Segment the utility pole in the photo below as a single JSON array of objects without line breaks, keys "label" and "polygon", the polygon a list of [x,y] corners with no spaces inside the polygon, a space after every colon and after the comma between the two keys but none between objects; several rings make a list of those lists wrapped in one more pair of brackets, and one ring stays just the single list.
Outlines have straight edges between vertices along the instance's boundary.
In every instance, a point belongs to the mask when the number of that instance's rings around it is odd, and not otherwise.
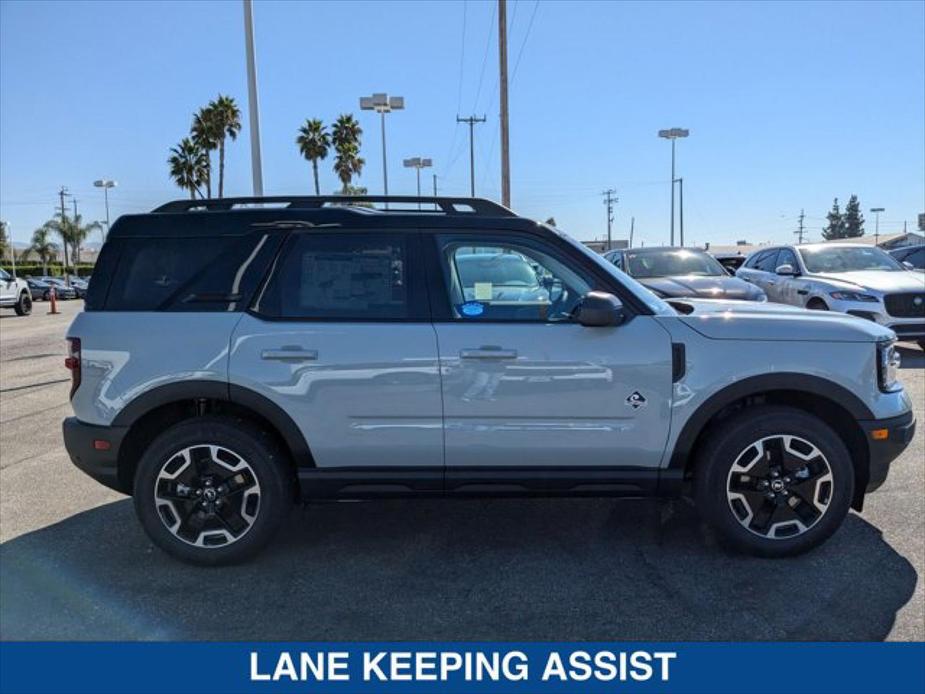
[{"label": "utility pole", "polygon": [[507,33],[506,8],[506,0],[498,0],[499,36],[499,60],[500,74],[499,78],[500,94],[501,161],[501,174],[502,204],[510,208],[510,172],[509,149],[509,119],[508,96]]},{"label": "utility pole", "polygon": [[804,222],[805,214],[802,208],[799,217],[799,225],[798,230],[793,233],[798,234],[798,244],[804,244]]},{"label": "utility pole", "polygon": [[870,208],[870,212],[875,213],[875,245],[879,246],[879,221],[880,213],[885,211],[885,208],[881,207],[877,207],[875,208]]},{"label": "utility pole", "polygon": [[470,196],[475,197],[474,155],[474,125],[477,123],[482,123],[486,122],[486,116],[479,118],[473,115],[467,118],[462,118],[457,114],[456,121],[469,124],[470,166]]},{"label": "utility pole", "polygon": [[631,216],[631,225],[629,237],[629,248],[633,248],[634,228],[634,224],[635,218]]},{"label": "utility pole", "polygon": [[[74,240],[75,245],[74,250],[75,255],[74,259],[75,269],[75,275],[77,271],[76,265],[79,261],[79,249],[80,242],[79,240],[75,235]],[[78,201],[76,197],[72,197],[74,220],[74,229],[76,233],[78,216],[77,205]]]},{"label": "utility pole", "polygon": [[[64,200],[65,196],[70,196],[66,187],[62,186],[59,191],[61,218],[61,228],[62,232],[66,231],[67,220],[66,213],[66,209]],[[68,262],[68,253],[66,241],[62,238],[64,254],[64,268],[65,284],[70,285],[69,276],[67,272]]]},{"label": "utility pole", "polygon": [[437,195],[437,176],[438,175],[434,174],[432,175],[433,179],[433,195],[436,199]]},{"label": "utility pole", "polygon": [[262,170],[259,125],[259,115],[253,22],[252,0],[243,0],[244,14],[248,92],[250,139],[253,187],[253,195],[257,197],[263,197]]},{"label": "utility pole", "polygon": [[608,251],[612,249],[612,225],[614,217],[613,216],[613,206],[619,199],[615,196],[616,190],[612,188],[602,191],[602,194],[605,198],[604,203],[607,207],[607,249]]}]

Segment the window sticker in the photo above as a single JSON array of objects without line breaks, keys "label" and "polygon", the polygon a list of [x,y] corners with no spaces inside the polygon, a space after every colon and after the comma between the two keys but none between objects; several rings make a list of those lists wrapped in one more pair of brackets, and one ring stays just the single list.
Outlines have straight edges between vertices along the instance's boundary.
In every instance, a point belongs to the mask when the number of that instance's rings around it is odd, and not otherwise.
[{"label": "window sticker", "polygon": [[474,287],[475,299],[478,301],[489,301],[492,299],[493,287],[491,282],[475,282]]},{"label": "window sticker", "polygon": [[484,311],[484,305],[476,301],[471,302],[467,302],[461,305],[460,310],[463,315],[473,317],[482,315]]}]

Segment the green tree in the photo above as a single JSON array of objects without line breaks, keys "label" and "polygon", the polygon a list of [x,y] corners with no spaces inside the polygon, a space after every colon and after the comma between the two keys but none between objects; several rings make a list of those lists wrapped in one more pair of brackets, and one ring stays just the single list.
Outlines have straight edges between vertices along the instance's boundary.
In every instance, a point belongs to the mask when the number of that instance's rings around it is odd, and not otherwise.
[{"label": "green tree", "polygon": [[856,238],[864,235],[864,218],[861,212],[859,200],[857,195],[852,194],[846,206],[843,218],[844,224],[844,236],[841,238]]},{"label": "green tree", "polygon": [[191,139],[187,137],[182,139],[176,147],[170,149],[171,154],[168,160],[171,178],[181,188],[190,192],[190,199],[195,199],[197,194],[202,198],[202,192],[200,186],[207,180],[208,157],[198,145]]},{"label": "green tree", "polygon": [[8,224],[4,221],[0,221],[0,261],[6,256],[8,247],[11,247],[7,239],[7,230]]},{"label": "green tree", "polygon": [[299,134],[295,140],[301,155],[312,163],[315,195],[320,195],[318,168],[318,161],[325,159],[328,154],[331,143],[331,139],[321,119],[306,119],[305,123],[299,129]]},{"label": "green tree", "polygon": [[71,236],[73,232],[73,228],[70,219],[66,216],[59,219],[53,219],[48,221],[46,225],[51,232],[55,233],[61,238],[64,258],[64,271],[66,275],[69,266],[68,249],[71,242]]},{"label": "green tree", "polygon": [[360,177],[365,162],[360,153],[362,130],[359,124],[351,114],[342,114],[337,119],[332,128],[332,141],[336,154],[334,165],[334,170],[342,184],[342,194],[349,194],[350,186],[354,176]]},{"label": "green tree", "polygon": [[826,216],[827,221],[827,225],[823,228],[822,235],[825,240],[832,240],[845,238],[845,220],[839,206],[838,199],[835,197],[832,208]]},{"label": "green tree", "polygon": [[53,243],[51,237],[52,230],[48,222],[34,231],[32,236],[30,248],[38,257],[43,267],[43,276],[48,276],[48,263],[54,257],[58,247],[57,244]]},{"label": "green tree", "polygon": [[226,138],[235,140],[241,129],[241,113],[234,99],[229,96],[219,94],[215,101],[210,102],[208,108],[211,112],[215,131],[218,136],[219,166],[218,197],[223,197],[224,169]]},{"label": "green tree", "polygon": [[190,133],[193,142],[205,155],[205,177],[206,193],[208,198],[212,198],[211,159],[211,152],[218,148],[220,137],[215,111],[210,105],[202,108],[194,115]]},{"label": "green tree", "polygon": [[85,223],[83,221],[82,215],[78,214],[73,218],[67,220],[71,227],[70,234],[70,239],[72,254],[75,264],[80,262],[80,248],[91,232],[102,230],[103,226],[100,222],[96,221]]}]

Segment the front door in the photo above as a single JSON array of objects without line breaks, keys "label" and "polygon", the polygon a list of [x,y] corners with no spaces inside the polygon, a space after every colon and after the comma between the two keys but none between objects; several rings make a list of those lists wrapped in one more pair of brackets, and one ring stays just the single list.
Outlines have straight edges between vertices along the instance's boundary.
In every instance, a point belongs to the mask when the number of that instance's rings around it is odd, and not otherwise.
[{"label": "front door", "polygon": [[434,251],[443,281],[439,283],[449,314],[436,322],[442,375],[447,476],[457,467],[633,467],[653,469],[658,467],[669,431],[671,388],[671,347],[669,334],[650,316],[636,315],[619,327],[589,328],[576,323],[571,316],[584,293],[601,288],[580,262],[545,241],[527,235],[436,235]]},{"label": "front door", "polygon": [[233,334],[229,367],[231,382],[263,394],[286,411],[300,428],[318,468],[373,468],[420,467],[443,470],[442,412],[436,338],[427,307],[422,269],[417,262],[418,234],[350,232],[322,233],[308,231],[295,234],[286,242],[271,277],[249,314],[244,315]]}]

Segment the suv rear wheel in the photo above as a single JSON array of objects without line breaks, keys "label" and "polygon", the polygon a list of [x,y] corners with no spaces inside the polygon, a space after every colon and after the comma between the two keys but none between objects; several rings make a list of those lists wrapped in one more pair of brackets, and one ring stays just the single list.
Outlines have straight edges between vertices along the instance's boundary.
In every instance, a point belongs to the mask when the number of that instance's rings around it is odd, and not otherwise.
[{"label": "suv rear wheel", "polygon": [[32,310],[32,300],[30,292],[25,291],[20,294],[19,299],[14,308],[17,315],[24,316],[31,314]]},{"label": "suv rear wheel", "polygon": [[134,485],[134,502],[137,514],[149,538],[163,550],[182,560],[203,565],[215,565],[239,562],[254,555],[271,540],[292,505],[292,489],[282,453],[266,434],[248,422],[229,418],[208,416],[182,422],[169,428],[151,443],[139,462]]},{"label": "suv rear wheel", "polygon": [[817,546],[829,538],[842,523],[849,510],[854,488],[854,471],[849,452],[837,434],[820,419],[801,410],[785,407],[763,406],[751,408],[723,423],[707,440],[697,462],[695,485],[696,502],[700,512],[728,543],[738,550],[761,556],[776,557],[799,554]]}]

